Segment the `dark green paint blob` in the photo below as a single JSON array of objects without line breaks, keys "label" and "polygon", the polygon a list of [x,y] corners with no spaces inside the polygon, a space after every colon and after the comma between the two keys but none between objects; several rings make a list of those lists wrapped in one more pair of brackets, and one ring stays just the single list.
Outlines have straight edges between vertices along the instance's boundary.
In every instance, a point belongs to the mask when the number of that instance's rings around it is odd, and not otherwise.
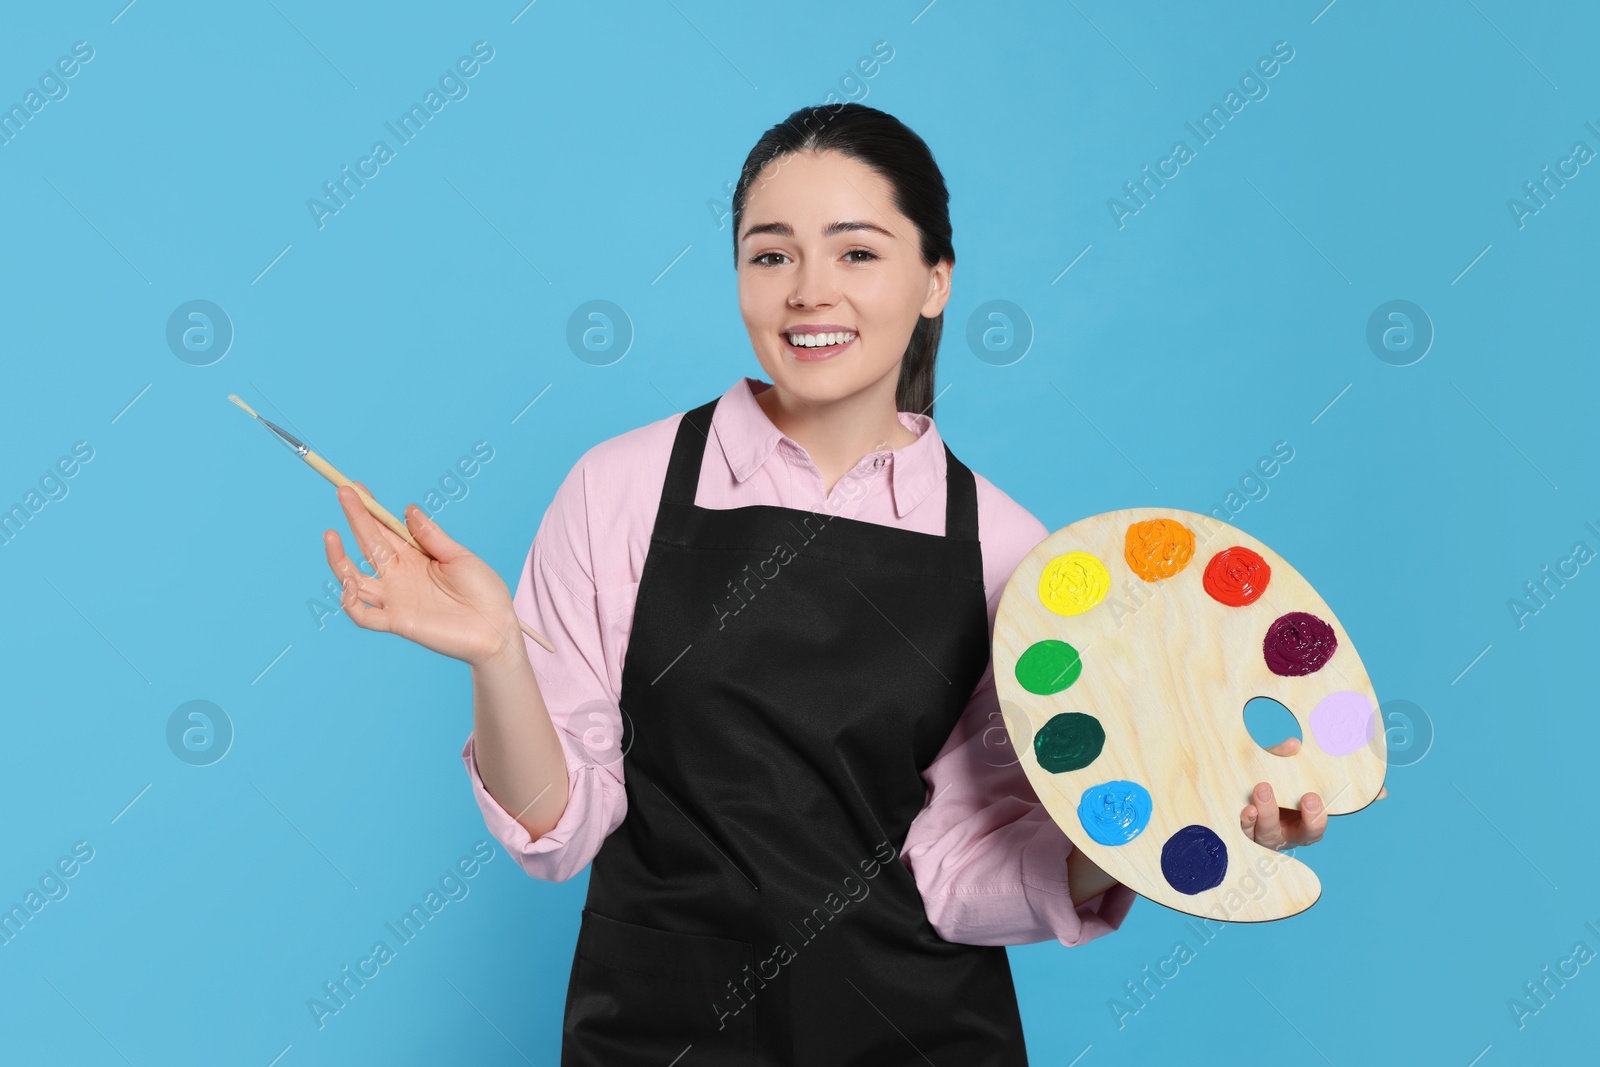
[{"label": "dark green paint blob", "polygon": [[1041,640],[1030,646],[1019,658],[1014,669],[1018,682],[1029,692],[1040,695],[1049,695],[1066,689],[1076,681],[1082,671],[1082,661],[1076,649],[1068,643],[1056,640]]},{"label": "dark green paint blob", "polygon": [[1039,730],[1034,740],[1035,753],[1041,767],[1052,773],[1060,773],[1080,769],[1092,763],[1101,753],[1105,739],[1103,727],[1096,717],[1083,713],[1069,712],[1055,715]]}]

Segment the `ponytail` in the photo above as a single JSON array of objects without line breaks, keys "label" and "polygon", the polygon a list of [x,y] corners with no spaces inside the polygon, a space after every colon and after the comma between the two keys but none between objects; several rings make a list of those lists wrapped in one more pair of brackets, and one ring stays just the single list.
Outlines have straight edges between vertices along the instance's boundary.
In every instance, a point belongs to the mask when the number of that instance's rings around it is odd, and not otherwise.
[{"label": "ponytail", "polygon": [[897,410],[917,414],[925,414],[932,418],[933,410],[936,356],[942,333],[943,311],[933,318],[919,317],[901,362],[896,394]]}]

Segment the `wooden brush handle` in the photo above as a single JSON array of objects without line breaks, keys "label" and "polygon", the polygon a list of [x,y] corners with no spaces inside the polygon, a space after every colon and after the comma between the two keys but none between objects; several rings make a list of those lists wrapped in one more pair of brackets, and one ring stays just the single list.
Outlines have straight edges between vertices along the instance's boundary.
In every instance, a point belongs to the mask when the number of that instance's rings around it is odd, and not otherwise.
[{"label": "wooden brush handle", "polygon": [[308,449],[304,460],[336,486],[350,486],[362,501],[368,512],[421,553],[429,555],[415,539],[406,526],[360,487],[345,476],[315,452]]}]

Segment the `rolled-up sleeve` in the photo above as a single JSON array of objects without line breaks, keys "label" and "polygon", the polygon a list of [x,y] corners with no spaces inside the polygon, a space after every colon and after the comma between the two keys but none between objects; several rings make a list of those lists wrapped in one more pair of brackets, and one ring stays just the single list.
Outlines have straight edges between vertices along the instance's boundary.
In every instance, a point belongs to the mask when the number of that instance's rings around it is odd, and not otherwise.
[{"label": "rolled-up sleeve", "polygon": [[1074,846],[1042,806],[1014,753],[999,710],[990,664],[945,747],[923,773],[929,799],[909,829],[902,856],[913,874],[932,926],[948,942],[981,945],[1009,945],[1055,940],[1071,947],[1118,930],[1137,894],[1120,882],[1078,907],[1072,903],[1066,861]]},{"label": "rolled-up sleeve", "polygon": [[568,880],[589,864],[608,835],[620,825],[626,813],[621,746],[622,727],[616,680],[608,648],[618,635],[605,632],[594,584],[584,461],[580,460],[553,496],[526,559],[513,600],[517,614],[550,641],[556,651],[548,653],[524,635],[524,642],[537,682],[564,751],[568,782],[568,802],[557,824],[537,840],[487,790],[477,769],[474,734],[469,734],[460,754],[488,830],[530,877],[556,882]]}]

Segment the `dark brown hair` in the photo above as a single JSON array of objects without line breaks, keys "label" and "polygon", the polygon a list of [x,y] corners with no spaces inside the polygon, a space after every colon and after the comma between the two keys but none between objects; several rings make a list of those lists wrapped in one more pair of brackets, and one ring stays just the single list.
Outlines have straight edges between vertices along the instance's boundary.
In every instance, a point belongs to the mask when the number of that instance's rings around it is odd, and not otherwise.
[{"label": "dark brown hair", "polygon": [[[739,255],[739,233],[749,186],[766,166],[780,157],[805,150],[839,152],[872,168],[891,185],[895,207],[918,228],[922,260],[931,267],[942,259],[954,264],[948,190],[929,147],[915,132],[885,112],[856,103],[802,107],[764,133],[746,158],[732,200],[733,238],[736,267]],[[943,312],[932,318],[919,316],[901,363],[896,395],[897,410],[933,415],[935,359],[942,334]]]}]

